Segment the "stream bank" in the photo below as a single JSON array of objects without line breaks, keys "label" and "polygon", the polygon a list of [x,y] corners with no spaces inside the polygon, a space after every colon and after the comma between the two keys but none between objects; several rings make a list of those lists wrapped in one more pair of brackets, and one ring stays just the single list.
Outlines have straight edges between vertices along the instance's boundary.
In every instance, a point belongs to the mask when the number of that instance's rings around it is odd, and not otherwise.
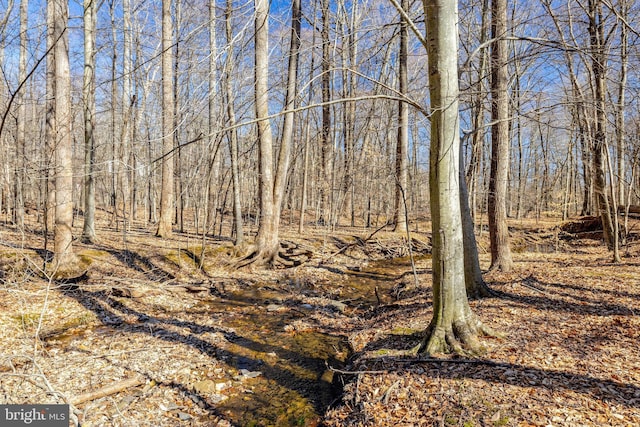
[{"label": "stream bank", "polygon": [[[139,254],[133,260],[112,252],[94,250],[82,254],[92,259],[93,269],[79,281],[71,283],[35,283],[14,307],[23,309],[11,319],[13,332],[21,338],[23,346],[5,361],[5,366],[18,365],[26,374],[41,366],[53,388],[72,399],[93,391],[130,383],[131,378],[141,378],[140,384],[76,405],[83,425],[307,425],[319,425],[326,410],[341,397],[342,380],[331,369],[340,369],[350,356],[352,345],[349,339],[370,311],[394,300],[394,292],[411,281],[409,260],[351,262],[348,266],[326,263],[264,273],[259,276],[249,273],[237,273],[231,277],[221,274],[195,280],[170,274],[158,267],[160,263]],[[123,271],[114,274],[113,265],[120,262],[144,275],[153,275],[154,281],[123,275]],[[24,402],[40,390],[35,386],[22,388],[11,400]],[[41,355],[36,358],[29,356],[36,331]],[[10,381],[0,385],[7,390],[18,385]]]}]

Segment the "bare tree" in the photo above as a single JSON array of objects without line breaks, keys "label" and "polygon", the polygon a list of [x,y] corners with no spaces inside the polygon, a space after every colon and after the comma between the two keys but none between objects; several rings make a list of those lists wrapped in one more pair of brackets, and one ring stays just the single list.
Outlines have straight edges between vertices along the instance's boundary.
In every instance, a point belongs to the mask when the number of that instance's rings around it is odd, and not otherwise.
[{"label": "bare tree", "polygon": [[[408,219],[405,214],[406,193],[408,188],[408,158],[409,136],[409,105],[403,101],[398,102],[398,123],[396,149],[395,172],[396,188],[395,195],[394,218],[394,230],[406,232],[408,225]],[[406,94],[408,91],[408,72],[407,68],[408,52],[408,23],[402,18],[400,25],[399,60],[398,61],[398,89],[401,94]],[[404,11],[409,9],[409,0],[402,0],[401,7]]]},{"label": "bare tree", "polygon": [[53,38],[55,45],[54,71],[55,85],[54,109],[55,121],[55,217],[54,240],[54,259],[57,270],[62,274],[73,269],[77,261],[72,247],[73,195],[73,154],[71,120],[71,81],[69,61],[69,51],[67,25],[68,21],[68,3],[63,0],[51,0],[53,4],[53,16],[51,20],[53,27]]},{"label": "bare tree", "polygon": [[321,184],[319,197],[321,205],[319,223],[331,224],[332,209],[333,169],[332,119],[330,102],[331,100],[331,50],[329,29],[330,25],[330,15],[329,0],[322,0],[321,11],[322,16],[321,35],[322,50],[321,69],[322,73],[321,77],[322,107],[321,150]]},{"label": "bare tree", "polygon": [[301,4],[299,0],[293,0],[290,48],[287,81],[287,91],[284,108],[285,120],[276,169],[275,178],[273,172],[273,139],[268,109],[268,28],[269,6],[266,0],[255,0],[255,84],[256,116],[258,123],[260,221],[255,251],[245,259],[258,265],[272,265],[278,261],[282,261],[279,256],[279,227],[281,207],[285,190],[293,132],[294,109],[296,96],[300,36]]},{"label": "bare tree", "polygon": [[606,127],[607,120],[606,105],[606,43],[602,9],[603,5],[601,0],[588,0],[588,9],[591,64],[591,70],[594,89],[595,117],[593,139],[593,158],[594,188],[602,221],[605,241],[608,247],[614,251],[614,261],[619,263],[620,259],[618,249],[617,232],[614,227],[614,220],[613,215],[617,214],[612,211],[605,171],[605,164],[608,154]]},{"label": "bare tree", "polygon": [[229,51],[226,59],[224,80],[226,96],[227,118],[230,129],[228,135],[233,188],[233,212],[235,237],[234,241],[234,245],[238,247],[242,246],[244,242],[244,237],[242,213],[241,190],[239,160],[239,145],[237,128],[236,128],[235,98],[232,87],[232,74],[234,61],[232,51],[232,29],[231,22],[232,0],[227,0],[225,12],[225,32]]},{"label": "bare tree", "polygon": [[430,354],[449,351],[460,352],[465,351],[477,352],[481,350],[477,334],[489,332],[472,311],[468,303],[465,286],[464,247],[460,196],[460,152],[457,54],[458,50],[457,13],[457,2],[446,0],[423,0],[427,25],[427,31],[429,67],[429,80],[432,114],[431,121],[430,174],[429,178],[433,244],[433,302],[434,312],[422,350]]},{"label": "bare tree", "polygon": [[[16,101],[18,109],[17,114],[16,145],[17,145],[14,181],[14,223],[21,228],[24,226],[24,183],[26,175],[25,170],[26,165],[25,158],[25,147],[26,107],[24,96],[26,88],[18,89],[16,96]],[[28,0],[21,0],[20,7],[20,41],[19,64],[19,74],[18,79],[21,83],[25,81],[27,73],[28,13]]]},{"label": "bare tree", "polygon": [[171,0],[162,0],[162,45],[161,49],[162,73],[162,132],[163,144],[161,197],[160,204],[160,213],[156,235],[160,237],[168,237],[172,235],[174,193],[174,162],[173,158],[174,138],[174,113],[173,68],[173,28],[171,10]]},{"label": "bare tree", "polygon": [[[626,120],[626,93],[628,76],[629,56],[629,30],[627,25],[624,21],[620,26],[620,72],[616,105],[615,121],[616,127],[616,160],[618,179],[617,178],[618,202],[619,206],[624,206],[625,202],[626,170],[625,159],[626,153],[625,140],[626,134],[625,130]],[[622,19],[627,20],[629,13],[629,5],[627,0],[620,0],[620,15]]]},{"label": "bare tree", "polygon": [[221,159],[220,146],[215,132],[218,125],[218,108],[219,90],[218,81],[217,58],[218,53],[217,44],[217,34],[216,27],[217,23],[216,10],[216,0],[209,0],[209,67],[208,84],[209,88],[208,99],[208,111],[207,124],[209,136],[207,145],[211,153],[211,156],[206,196],[207,202],[205,206],[206,212],[205,227],[205,231],[214,226],[218,207],[218,184]]},{"label": "bare tree", "polygon": [[489,229],[491,245],[491,269],[497,269],[507,272],[511,270],[513,264],[510,250],[509,235],[507,221],[506,204],[509,169],[509,113],[507,64],[508,60],[507,47],[507,15],[506,0],[492,0],[491,6],[492,18],[491,79],[492,109],[492,123],[491,138],[492,142],[491,165],[488,200],[488,207]]},{"label": "bare tree", "polygon": [[118,159],[119,169],[118,184],[118,189],[121,195],[122,205],[123,226],[125,229],[131,225],[127,221],[127,207],[130,211],[135,208],[132,202],[131,192],[129,191],[131,176],[129,172],[130,166],[129,162],[131,147],[131,137],[133,125],[133,110],[135,98],[132,92],[132,53],[133,35],[131,17],[132,13],[130,0],[123,0],[122,4],[123,16],[123,27],[122,78],[123,82],[121,103],[123,116]]},{"label": "bare tree", "polygon": [[84,0],[84,62],[83,85],[83,109],[84,131],[84,166],[85,170],[84,183],[84,209],[83,240],[93,243],[96,239],[95,220],[95,137],[94,133],[95,125],[95,36],[96,14],[96,0]]}]

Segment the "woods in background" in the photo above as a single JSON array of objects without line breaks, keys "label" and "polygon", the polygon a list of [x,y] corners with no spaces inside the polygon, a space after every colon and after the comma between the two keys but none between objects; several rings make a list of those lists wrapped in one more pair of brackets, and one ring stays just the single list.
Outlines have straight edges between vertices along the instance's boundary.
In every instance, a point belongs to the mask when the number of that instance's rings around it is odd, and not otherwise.
[{"label": "woods in background", "polygon": [[[22,229],[26,210],[36,212],[43,231],[55,231],[55,254],[71,253],[73,209],[84,214],[83,239],[99,242],[94,210],[108,210],[112,229],[155,224],[157,236],[169,236],[174,229],[218,236],[229,229],[241,247],[246,226],[261,226],[253,256],[269,264],[278,258],[277,228],[280,221],[332,228],[341,225],[377,227],[389,222],[402,232],[415,218],[430,215],[427,179],[431,134],[424,10],[419,2],[389,0],[288,2],[257,3],[231,0],[141,2],[134,0],[85,1],[83,8],[63,2],[1,0],[0,5],[0,112],[3,116],[0,138],[0,204],[6,220]],[[477,225],[488,218],[494,267],[509,270],[507,218],[539,217],[546,214],[602,216],[607,246],[615,251],[626,228],[613,213],[638,203],[640,144],[637,139],[637,47],[638,5],[630,0],[524,4],[487,0],[459,2],[460,123],[463,163],[470,211]]]}]

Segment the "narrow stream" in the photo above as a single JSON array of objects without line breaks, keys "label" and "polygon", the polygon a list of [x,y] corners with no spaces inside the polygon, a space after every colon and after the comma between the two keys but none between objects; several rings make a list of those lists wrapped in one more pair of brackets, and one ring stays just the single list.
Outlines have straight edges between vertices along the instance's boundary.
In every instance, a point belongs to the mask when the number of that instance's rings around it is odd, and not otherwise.
[{"label": "narrow stream", "polygon": [[[238,426],[315,426],[321,423],[323,412],[340,397],[341,382],[330,368],[341,368],[351,352],[342,324],[380,303],[392,302],[391,290],[401,281],[411,280],[411,265],[408,258],[370,262],[365,265],[346,268],[326,267],[328,272],[320,285],[308,283],[309,277],[295,277],[295,288],[279,283],[237,283],[216,293],[212,288],[209,294],[199,294],[196,304],[183,311],[155,306],[157,311],[144,311],[145,300],[125,299],[88,291],[75,295],[87,307],[94,307],[90,303],[99,300],[108,307],[107,313],[129,311],[141,314],[138,318],[154,319],[159,330],[165,325],[200,325],[211,330],[219,330],[224,338],[210,346],[211,357],[222,363],[213,363],[211,369],[184,385],[200,396],[205,396],[209,408],[219,416]],[[44,339],[50,347],[68,348],[77,345],[87,335],[108,337],[114,334],[146,333],[144,323],[123,323],[61,330]],[[190,336],[176,337],[174,341],[188,343]],[[98,309],[95,313],[100,319],[103,314]]]}]

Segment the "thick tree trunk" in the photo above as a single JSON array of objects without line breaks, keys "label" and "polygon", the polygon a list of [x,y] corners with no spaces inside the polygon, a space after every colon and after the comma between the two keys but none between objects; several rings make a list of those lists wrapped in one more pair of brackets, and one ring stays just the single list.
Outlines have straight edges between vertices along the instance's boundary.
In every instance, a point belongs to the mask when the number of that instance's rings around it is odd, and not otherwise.
[{"label": "thick tree trunk", "polygon": [[260,266],[273,266],[275,262],[281,262],[279,236],[280,213],[285,191],[293,132],[294,107],[297,94],[297,79],[300,37],[301,15],[301,0],[293,0],[290,48],[285,105],[285,115],[280,150],[276,167],[275,178],[273,172],[273,149],[271,125],[268,116],[268,24],[269,6],[266,0],[255,0],[255,79],[256,117],[258,121],[259,164],[260,220],[255,251],[247,257],[241,264],[251,263]]},{"label": "thick tree trunk", "polygon": [[494,40],[492,44],[491,57],[492,124],[492,143],[491,164],[488,199],[488,213],[491,248],[491,269],[497,269],[507,272],[511,270],[513,265],[510,249],[509,234],[507,222],[506,202],[509,166],[509,125],[508,118],[509,112],[507,82],[508,84],[507,67],[507,42],[505,38],[507,30],[506,0],[492,0],[492,36]]},{"label": "thick tree trunk", "polygon": [[268,0],[255,0],[255,104],[258,132],[259,168],[260,224],[256,241],[256,246],[255,264],[271,264],[277,255],[279,248],[277,229],[274,225],[277,221],[273,190],[274,186],[273,167],[273,138],[268,109],[268,27],[269,5]]},{"label": "thick tree trunk", "polygon": [[162,52],[161,56],[162,66],[162,127],[163,131],[162,174],[159,223],[156,233],[157,237],[170,237],[172,233],[174,193],[174,162],[172,152],[174,145],[174,109],[172,72],[173,68],[173,29],[171,13],[171,0],[162,0]]},{"label": "thick tree trunk", "polygon": [[485,331],[479,320],[472,312],[468,303],[465,286],[464,251],[459,181],[460,153],[458,98],[457,45],[458,41],[457,22],[457,2],[446,0],[423,0],[427,24],[429,71],[429,81],[432,113],[431,122],[430,167],[429,181],[430,186],[433,245],[432,265],[433,269],[433,302],[434,314],[421,350],[431,354],[451,351],[458,352],[466,351],[477,352],[481,350],[478,334]]},{"label": "thick tree trunk", "polygon": [[594,85],[595,107],[595,116],[593,144],[593,159],[594,189],[596,194],[599,211],[602,220],[605,243],[612,251],[617,241],[614,236],[614,227],[605,172],[606,151],[608,146],[606,138],[606,130],[607,114],[605,108],[606,97],[605,54],[604,28],[602,12],[602,4],[600,0],[589,0],[589,29],[591,49],[593,81]]},{"label": "thick tree trunk", "polygon": [[54,265],[59,274],[66,274],[69,270],[73,270],[77,261],[72,247],[73,196],[73,171],[72,167],[73,155],[71,128],[71,83],[67,26],[68,20],[68,3],[63,0],[54,0],[54,17],[53,21],[54,27],[53,36],[55,43],[55,58],[54,62],[55,76],[55,133],[56,137],[55,156],[55,216],[54,239]]}]

